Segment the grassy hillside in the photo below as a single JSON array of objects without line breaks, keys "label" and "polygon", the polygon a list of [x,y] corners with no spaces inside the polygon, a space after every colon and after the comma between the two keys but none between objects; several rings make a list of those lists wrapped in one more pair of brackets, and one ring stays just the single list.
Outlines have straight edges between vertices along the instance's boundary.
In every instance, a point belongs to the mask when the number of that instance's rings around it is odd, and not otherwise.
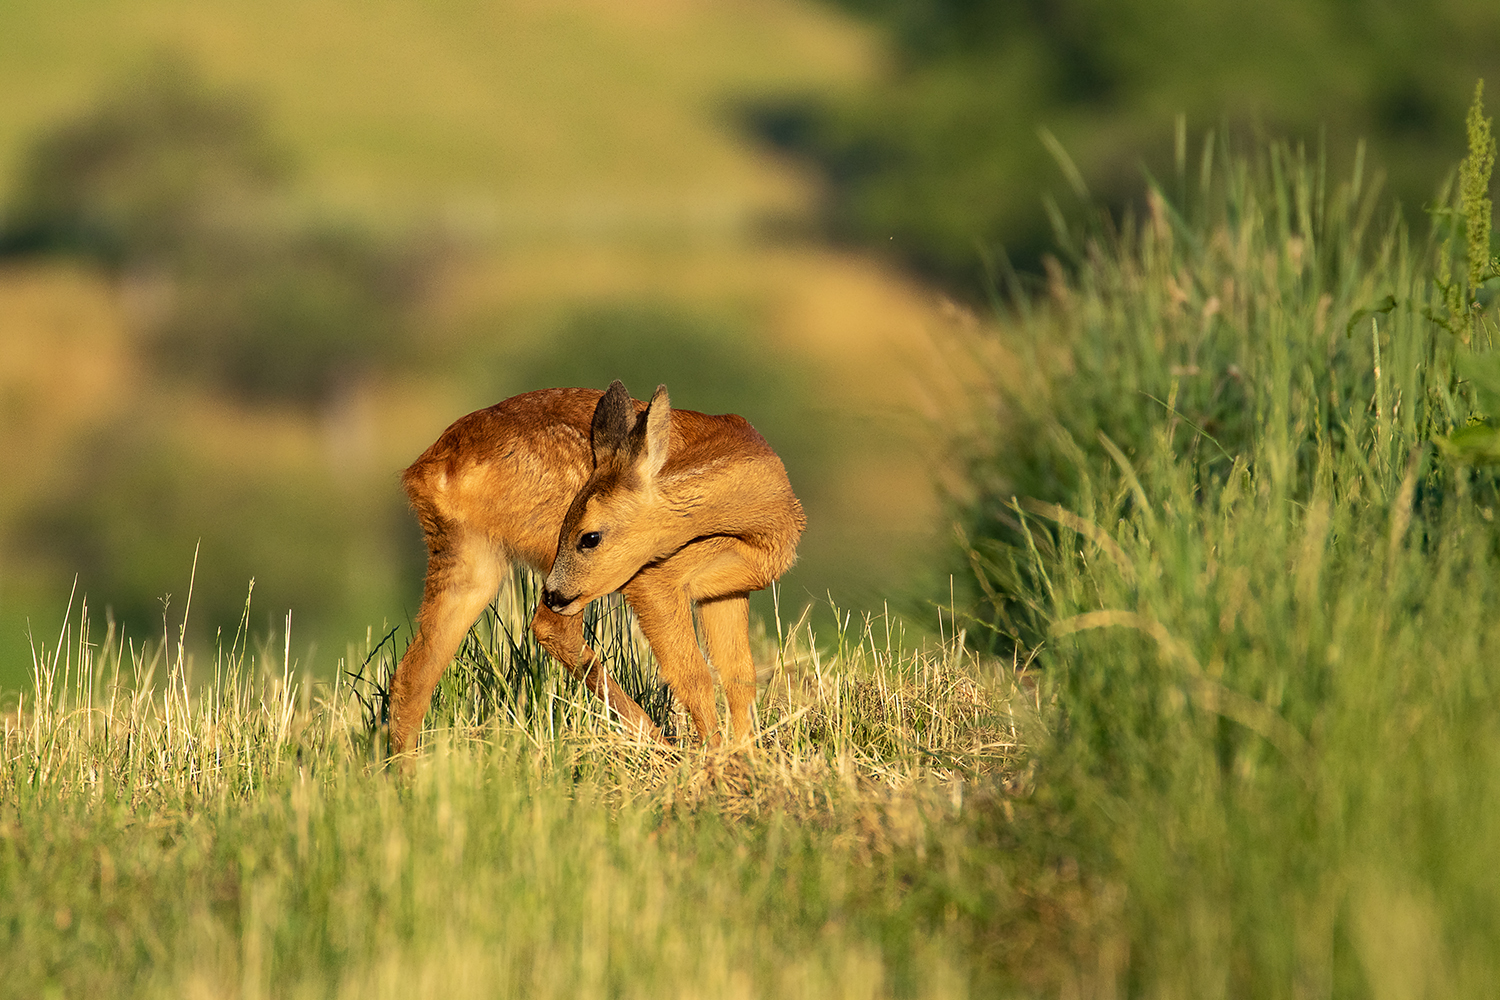
[{"label": "grassy hillside", "polygon": [[11,168],[34,129],[69,112],[154,50],[186,51],[218,80],[265,94],[290,144],[303,155],[316,197],[372,214],[395,215],[436,205],[528,214],[546,229],[556,203],[611,199],[649,209],[650,198],[683,205],[695,196],[717,198],[746,209],[796,205],[806,190],[788,170],[751,154],[714,120],[715,105],[745,90],[834,85],[859,78],[870,62],[866,42],[844,21],[796,3],[752,5],[458,3],[353,5],[338,0],[215,8],[174,0],[141,4],[104,3],[65,14],[44,3],[7,4],[0,52],[0,169]]},{"label": "grassy hillside", "polygon": [[[925,462],[931,437],[917,371],[928,363],[927,333],[946,324],[932,296],[880,265],[799,239],[817,186],[798,169],[763,152],[734,125],[733,106],[748,95],[846,87],[873,71],[867,34],[829,11],[797,4],[318,4],[232,8],[155,2],[139,5],[104,3],[64,15],[42,4],[9,4],[0,19],[0,186],[9,190],[39,135],[125,89],[160,52],[188,60],[210,91],[256,104],[293,177],[275,221],[440,248],[433,283],[406,325],[407,338],[315,412],[244,403],[194,379],[184,359],[151,357],[149,328],[163,301],[160,281],[107,278],[74,261],[13,261],[0,267],[0,448],[27,461],[0,489],[0,689],[21,685],[29,659],[25,625],[58,617],[77,573],[81,590],[144,633],[179,619],[198,542],[196,642],[233,627],[253,576],[257,629],[274,632],[291,607],[324,670],[347,637],[414,612],[423,553],[396,485],[396,473],[457,416],[545,381],[602,383],[622,372],[574,362],[630,335],[631,389],[644,395],[666,377],[680,406],[744,412],[785,451],[813,518],[789,595],[874,602],[920,565],[936,511]],[[705,390],[730,384],[747,358],[755,370],[735,394]],[[700,381],[683,358],[715,369]]]}]

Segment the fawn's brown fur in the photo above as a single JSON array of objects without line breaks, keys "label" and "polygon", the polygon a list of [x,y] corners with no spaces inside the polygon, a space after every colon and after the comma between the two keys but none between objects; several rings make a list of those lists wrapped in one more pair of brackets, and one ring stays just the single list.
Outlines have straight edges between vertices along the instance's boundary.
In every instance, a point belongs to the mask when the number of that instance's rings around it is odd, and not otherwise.
[{"label": "fawn's brown fur", "polygon": [[389,741],[393,754],[413,748],[438,679],[476,618],[493,598],[513,560],[548,575],[531,627],[544,648],[613,708],[627,728],[661,740],[661,734],[640,706],[610,679],[583,638],[581,610],[596,597],[622,589],[658,661],[662,676],[692,717],[701,739],[717,743],[719,732],[711,674],[694,634],[692,605],[696,604],[707,652],[723,683],[736,737],[749,734],[756,679],[748,637],[748,592],[766,587],[790,567],[806,520],[780,460],[761,436],[742,417],[673,410],[663,386],[648,404],[633,400],[617,380],[606,393],[580,388],[546,389],[519,395],[459,419],[404,472],[402,480],[426,538],[429,560],[416,634],[398,667],[391,687]]}]

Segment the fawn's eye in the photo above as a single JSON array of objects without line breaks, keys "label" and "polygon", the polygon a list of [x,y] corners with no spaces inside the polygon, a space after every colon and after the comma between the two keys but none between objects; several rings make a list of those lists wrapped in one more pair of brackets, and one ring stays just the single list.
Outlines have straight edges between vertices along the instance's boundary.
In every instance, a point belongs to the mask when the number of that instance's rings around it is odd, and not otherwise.
[{"label": "fawn's eye", "polygon": [[597,531],[590,531],[580,535],[577,544],[578,551],[582,551],[592,549],[598,546],[601,540],[601,533]]}]

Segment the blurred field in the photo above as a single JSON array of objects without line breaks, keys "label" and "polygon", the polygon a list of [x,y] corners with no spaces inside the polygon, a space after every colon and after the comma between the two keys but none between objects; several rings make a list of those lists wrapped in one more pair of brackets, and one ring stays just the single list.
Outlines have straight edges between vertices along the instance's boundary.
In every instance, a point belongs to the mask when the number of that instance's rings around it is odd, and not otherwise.
[{"label": "blurred field", "polygon": [[524,216],[544,230],[558,230],[558,205],[584,211],[571,221],[593,229],[601,225],[589,202],[650,210],[653,197],[679,212],[703,197],[758,212],[769,204],[795,208],[802,193],[793,177],[750,154],[713,117],[740,92],[853,83],[869,65],[867,41],[845,23],[804,4],[381,3],[374,6],[327,2],[204,7],[184,1],[94,5],[87,13],[61,14],[43,3],[8,4],[0,133],[8,166],[31,131],[91,98],[102,82],[137,65],[144,54],[163,49],[191,53],[217,79],[265,92],[292,145],[306,156],[314,194],[363,211],[391,215],[441,204],[474,219],[476,205],[496,220]]},{"label": "blurred field", "polygon": [[[929,336],[947,323],[934,297],[877,263],[798,239],[819,194],[811,176],[755,147],[735,126],[735,107],[747,98],[855,87],[875,70],[873,39],[829,10],[807,4],[321,3],[226,7],[155,1],[64,12],[40,3],[7,4],[0,22],[0,180],[13,176],[38,131],[79,111],[158,53],[187,56],[209,84],[260,99],[273,133],[297,160],[292,213],[351,221],[377,232],[427,231],[449,250],[434,293],[424,301],[401,365],[352,386],[315,414],[237,404],[139,362],[138,334],[149,297],[74,264],[20,263],[0,268],[0,446],[15,468],[0,487],[0,688],[20,683],[27,620],[56,621],[75,573],[96,610],[110,604],[137,624],[182,612],[196,543],[202,540],[193,605],[200,639],[234,623],[253,576],[257,628],[274,630],[288,607],[302,619],[301,639],[340,651],[346,638],[414,611],[422,554],[394,477],[452,418],[532,385],[527,376],[598,381],[601,372],[548,363],[548,346],[571,330],[608,339],[612,317],[650,317],[731,346],[719,361],[752,360],[767,391],[729,402],[682,376],[668,382],[678,406],[741,410],[770,437],[798,437],[785,454],[813,522],[787,594],[869,603],[916,574],[936,513],[925,462],[930,434]],[[642,396],[656,383],[648,366],[629,385]]]}]

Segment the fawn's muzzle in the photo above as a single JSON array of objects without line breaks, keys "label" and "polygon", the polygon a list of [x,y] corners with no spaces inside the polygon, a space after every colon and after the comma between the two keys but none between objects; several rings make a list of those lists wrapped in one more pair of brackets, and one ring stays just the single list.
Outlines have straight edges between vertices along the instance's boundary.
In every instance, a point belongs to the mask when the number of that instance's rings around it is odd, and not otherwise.
[{"label": "fawn's muzzle", "polygon": [[574,603],[579,595],[565,596],[544,587],[542,595],[542,601],[549,609],[558,612]]}]

